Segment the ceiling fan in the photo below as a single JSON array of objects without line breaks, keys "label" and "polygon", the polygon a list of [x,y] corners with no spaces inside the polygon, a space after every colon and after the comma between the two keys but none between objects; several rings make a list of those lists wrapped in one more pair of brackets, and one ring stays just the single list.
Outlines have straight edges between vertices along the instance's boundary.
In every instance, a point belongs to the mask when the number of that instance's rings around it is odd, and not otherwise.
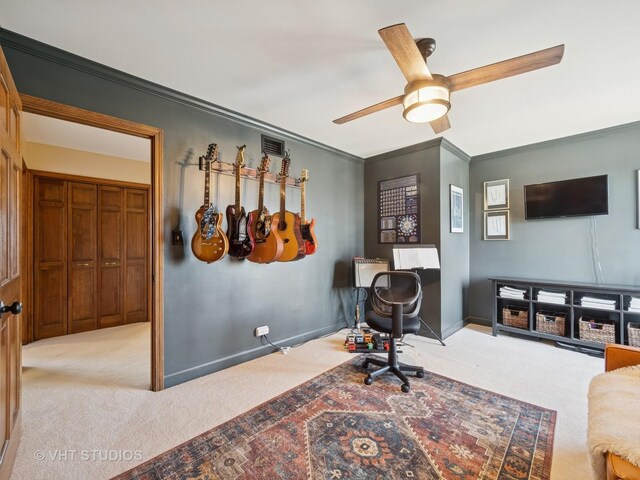
[{"label": "ceiling fan", "polygon": [[546,67],[559,63],[562,59],[564,51],[564,44],[445,77],[438,74],[431,74],[427,66],[427,58],[434,52],[436,44],[434,39],[424,38],[415,41],[404,23],[381,28],[378,32],[408,82],[404,90],[404,94],[384,101],[334,120],[335,124],[342,124],[373,113],[401,104],[404,106],[403,117],[410,122],[429,122],[435,133],[438,134],[450,128],[450,124],[447,114],[451,106],[450,96],[452,92]]}]

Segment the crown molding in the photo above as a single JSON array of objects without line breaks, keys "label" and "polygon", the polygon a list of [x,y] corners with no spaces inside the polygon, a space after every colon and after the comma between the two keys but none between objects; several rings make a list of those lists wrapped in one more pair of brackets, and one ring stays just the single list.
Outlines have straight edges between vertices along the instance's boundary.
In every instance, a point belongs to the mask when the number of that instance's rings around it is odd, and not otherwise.
[{"label": "crown molding", "polygon": [[133,89],[210,113],[249,127],[257,129],[262,132],[274,135],[315,147],[353,162],[360,164],[365,163],[363,158],[338,149],[290,131],[187,94],[152,82],[71,53],[58,48],[0,27],[0,45],[8,47],[62,66],[74,69],[93,76]]},{"label": "crown molding", "polygon": [[465,152],[461,149],[446,139],[446,138],[442,137],[442,142],[441,146],[467,163],[470,163],[472,157]]},{"label": "crown molding", "polygon": [[380,162],[393,158],[433,148],[444,148],[469,164],[471,157],[444,137],[437,137],[437,138],[427,141],[405,147],[366,158],[365,161],[368,164]]},{"label": "crown molding", "polygon": [[529,151],[582,142],[623,132],[635,129],[640,129],[640,121],[633,122],[601,129],[549,140],[498,151],[471,157],[473,163],[519,154]]},{"label": "crown molding", "polygon": [[364,163],[370,164],[379,162],[405,155],[433,148],[440,148],[443,138],[439,137],[434,139],[405,147],[366,158]]}]

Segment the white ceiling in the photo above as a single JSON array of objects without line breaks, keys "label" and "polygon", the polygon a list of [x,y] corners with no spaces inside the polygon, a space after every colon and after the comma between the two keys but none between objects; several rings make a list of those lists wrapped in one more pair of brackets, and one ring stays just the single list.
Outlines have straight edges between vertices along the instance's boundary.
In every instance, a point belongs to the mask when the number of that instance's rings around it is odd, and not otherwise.
[{"label": "white ceiling", "polygon": [[447,75],[560,44],[567,44],[562,64],[452,94],[451,128],[443,135],[470,155],[474,155],[640,120],[640,62],[637,57],[640,44],[640,1],[563,0],[514,1],[510,0],[393,0],[258,1],[168,0],[113,0],[106,2],[67,0],[0,0],[2,27],[289,130],[357,155],[364,157],[435,138],[428,125],[406,123],[399,106],[341,126],[331,123],[335,118],[402,93],[406,82],[377,33],[379,28],[404,21],[415,37],[433,36],[439,45],[430,60],[431,72]]},{"label": "white ceiling", "polygon": [[24,112],[22,116],[23,122],[23,134],[26,141],[111,156],[140,161],[150,162],[151,152],[150,140],[89,126]]}]

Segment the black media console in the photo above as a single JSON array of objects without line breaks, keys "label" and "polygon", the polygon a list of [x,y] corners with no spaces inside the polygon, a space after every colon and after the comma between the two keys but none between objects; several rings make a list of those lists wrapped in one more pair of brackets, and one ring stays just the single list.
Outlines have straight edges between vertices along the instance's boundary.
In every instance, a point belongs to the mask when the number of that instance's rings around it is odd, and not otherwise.
[{"label": "black media console", "polygon": [[[493,309],[492,316],[493,336],[502,331],[542,339],[556,341],[559,346],[574,348],[588,353],[602,351],[605,343],[630,344],[629,331],[637,332],[640,327],[640,310],[630,303],[633,297],[640,298],[640,286],[548,281],[518,278],[489,278],[492,282]],[[564,303],[558,304],[537,300],[541,290],[565,297]],[[524,290],[524,299],[501,297],[501,290],[505,292],[505,287],[509,290]],[[593,297],[610,305],[597,306],[593,302]],[[565,319],[555,325],[555,318]],[[606,329],[609,333],[607,338],[602,328]]]}]

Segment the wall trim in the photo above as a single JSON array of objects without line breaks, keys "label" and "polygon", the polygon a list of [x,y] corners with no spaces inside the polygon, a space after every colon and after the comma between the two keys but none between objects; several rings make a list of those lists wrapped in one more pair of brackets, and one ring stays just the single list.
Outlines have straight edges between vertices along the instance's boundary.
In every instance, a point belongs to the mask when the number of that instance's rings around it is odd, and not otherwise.
[{"label": "wall trim", "polygon": [[461,149],[445,138],[441,136],[442,140],[441,146],[442,147],[466,162],[466,163],[470,163],[472,157]]},{"label": "wall trim", "polygon": [[168,100],[172,101],[213,114],[261,131],[318,148],[353,162],[360,164],[365,163],[363,158],[330,146],[260,120],[242,114],[204,100],[141,78],[99,63],[0,27],[0,45],[5,46],[54,63],[77,70],[90,75]]},{"label": "wall trim", "polygon": [[405,147],[366,158],[364,163],[368,164],[375,163],[398,157],[404,155],[442,146],[441,145],[443,140],[442,136],[434,139]]},{"label": "wall trim", "polygon": [[528,151],[554,147],[556,146],[582,142],[597,138],[625,132],[625,131],[640,128],[640,121],[633,122],[582,133],[567,136],[511,148],[494,152],[471,157],[471,162],[476,162],[494,159],[523,153]]},{"label": "wall trim", "polygon": [[492,327],[492,321],[489,319],[478,317],[472,316],[470,316],[464,319],[464,325],[471,324],[475,324],[490,327]]},{"label": "wall trim", "polygon": [[[268,344],[259,346],[205,363],[169,374],[164,377],[164,384],[165,388],[177,385],[245,362],[274,352],[274,347]],[[275,343],[285,346],[288,344],[296,344],[338,331],[344,328],[344,321],[338,324],[326,326],[315,330],[283,339],[274,340]]]},{"label": "wall trim", "polygon": [[[460,330],[464,327],[465,323],[462,319],[460,321],[448,327],[442,331],[442,336],[443,340]],[[428,335],[425,335],[426,337],[431,338],[433,338]],[[437,339],[435,339],[436,341],[437,343]]]},{"label": "wall trim", "polygon": [[400,156],[413,153],[432,148],[439,147],[446,149],[466,162],[469,163],[472,157],[471,157],[458,147],[443,137],[437,137],[437,138],[391,151],[376,155],[365,159],[366,164],[381,162],[383,161]]}]

